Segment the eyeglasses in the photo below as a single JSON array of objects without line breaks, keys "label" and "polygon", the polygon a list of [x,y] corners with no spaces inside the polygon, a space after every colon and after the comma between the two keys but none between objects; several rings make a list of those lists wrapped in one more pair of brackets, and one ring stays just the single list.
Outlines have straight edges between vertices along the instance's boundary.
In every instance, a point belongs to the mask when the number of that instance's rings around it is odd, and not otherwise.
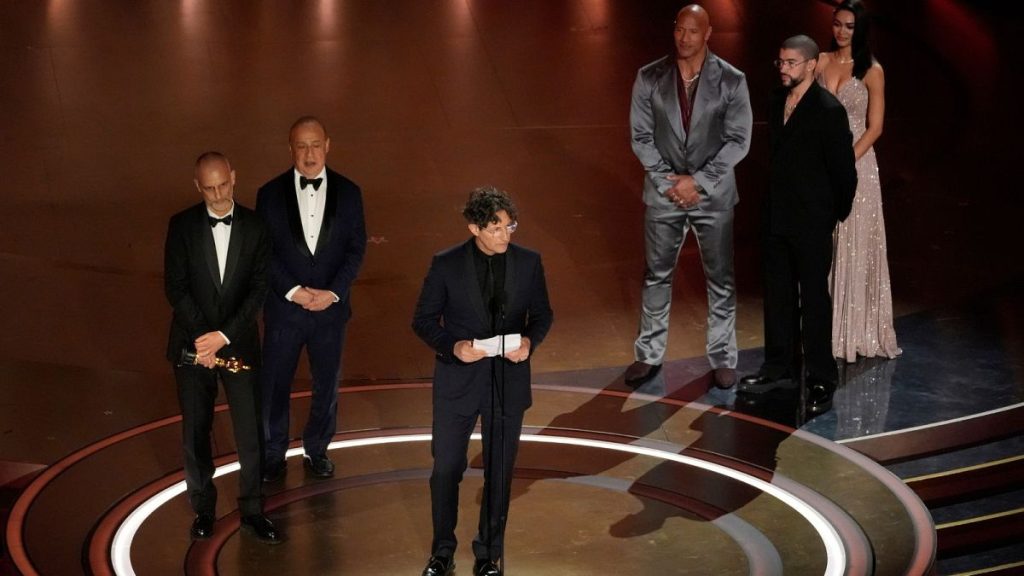
[{"label": "eyeglasses", "polygon": [[807,62],[812,59],[806,59],[799,61],[788,59],[787,60],[775,59],[772,64],[778,69],[782,69],[787,68],[791,69],[799,65],[803,64]]},{"label": "eyeglasses", "polygon": [[496,237],[503,231],[507,232],[508,236],[512,234],[517,230],[518,226],[518,222],[513,222],[508,225],[503,227],[499,226],[492,228],[486,228],[482,230],[491,236]]}]

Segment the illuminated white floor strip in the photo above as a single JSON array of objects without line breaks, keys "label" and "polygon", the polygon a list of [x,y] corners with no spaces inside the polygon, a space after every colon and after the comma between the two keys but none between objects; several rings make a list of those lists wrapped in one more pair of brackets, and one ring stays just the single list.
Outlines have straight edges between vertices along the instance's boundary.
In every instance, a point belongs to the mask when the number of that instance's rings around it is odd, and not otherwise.
[{"label": "illuminated white floor strip", "polygon": [[[838,532],[821,513],[791,493],[763,480],[737,471],[721,465],[667,451],[641,446],[597,440],[523,433],[521,441],[589,447],[643,455],[699,468],[740,481],[776,498],[792,508],[809,522],[818,533],[825,547],[827,561],[824,576],[842,576],[846,563],[846,553]],[[154,495],[132,511],[116,532],[111,547],[111,559],[114,571],[119,576],[135,576],[130,555],[132,542],[136,533],[146,519],[158,508],[185,491],[185,484],[183,480]],[[328,450],[397,443],[430,441],[431,434],[402,435],[334,441],[329,445]],[[239,470],[239,463],[233,462],[216,469],[214,476],[218,477]],[[287,452],[287,457],[298,456],[303,453],[302,448],[293,448]],[[473,440],[481,440],[480,433],[472,434]]]},{"label": "illuminated white floor strip", "polygon": [[836,443],[842,444],[858,442],[864,440],[896,435],[916,431],[939,427],[958,422],[966,421],[1004,412],[1022,407],[1024,403],[1015,404],[979,413],[973,414],[951,419],[902,429],[894,430],[836,441]]}]

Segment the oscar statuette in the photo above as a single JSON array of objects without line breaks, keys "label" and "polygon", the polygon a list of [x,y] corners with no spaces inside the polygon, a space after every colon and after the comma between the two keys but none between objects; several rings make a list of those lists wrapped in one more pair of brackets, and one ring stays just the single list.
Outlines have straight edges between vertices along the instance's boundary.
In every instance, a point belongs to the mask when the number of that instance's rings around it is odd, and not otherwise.
[{"label": "oscar statuette", "polygon": [[[251,370],[251,366],[247,364],[241,359],[233,357],[225,359],[216,357],[215,362],[216,366],[225,369],[234,374],[243,371]],[[187,365],[192,366],[199,365],[198,356],[196,352],[183,349],[179,360],[179,366],[183,366]]]}]

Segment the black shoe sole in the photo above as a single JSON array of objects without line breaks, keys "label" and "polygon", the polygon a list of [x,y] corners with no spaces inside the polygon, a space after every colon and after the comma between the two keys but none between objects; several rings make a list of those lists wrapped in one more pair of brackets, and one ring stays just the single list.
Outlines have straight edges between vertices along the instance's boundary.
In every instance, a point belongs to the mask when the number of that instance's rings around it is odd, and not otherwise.
[{"label": "black shoe sole", "polygon": [[813,405],[807,405],[806,410],[807,414],[816,416],[829,412],[833,407],[833,402],[834,401],[830,400],[824,403]]},{"label": "black shoe sole", "polygon": [[280,482],[285,478],[286,474],[282,472],[282,473],[274,475],[264,475],[262,478],[262,482],[268,484],[276,483]]},{"label": "black shoe sole", "polygon": [[772,380],[764,383],[756,384],[749,384],[745,383],[741,380],[737,386],[737,392],[748,394],[761,394],[778,389],[793,389],[799,386],[799,382],[794,379],[782,379]]},{"label": "black shoe sole", "polygon": [[274,545],[280,544],[284,542],[284,538],[280,537],[276,539],[267,538],[259,535],[254,528],[246,524],[241,524],[241,529],[249,535],[255,538],[259,541],[263,543]]},{"label": "black shoe sole", "polygon": [[[447,570],[443,573],[438,576],[453,576],[455,569],[456,564],[453,559]],[[421,575],[422,576],[426,574],[426,568]]]}]

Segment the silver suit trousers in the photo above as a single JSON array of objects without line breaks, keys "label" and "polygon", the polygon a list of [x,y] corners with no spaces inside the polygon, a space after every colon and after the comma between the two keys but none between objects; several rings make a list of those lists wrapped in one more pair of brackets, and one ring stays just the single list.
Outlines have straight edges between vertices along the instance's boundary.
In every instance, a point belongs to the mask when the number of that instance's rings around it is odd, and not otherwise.
[{"label": "silver suit trousers", "polygon": [[645,215],[645,246],[646,268],[642,294],[642,307],[638,337],[635,343],[635,360],[659,366],[663,361],[667,345],[673,279],[681,249],[691,228],[696,236],[706,281],[708,300],[708,313],[706,339],[707,356],[712,368],[735,368],[737,363],[737,350],[735,326],[736,310],[736,295],[734,269],[733,225],[734,211],[689,211],[656,209],[648,206]]}]

